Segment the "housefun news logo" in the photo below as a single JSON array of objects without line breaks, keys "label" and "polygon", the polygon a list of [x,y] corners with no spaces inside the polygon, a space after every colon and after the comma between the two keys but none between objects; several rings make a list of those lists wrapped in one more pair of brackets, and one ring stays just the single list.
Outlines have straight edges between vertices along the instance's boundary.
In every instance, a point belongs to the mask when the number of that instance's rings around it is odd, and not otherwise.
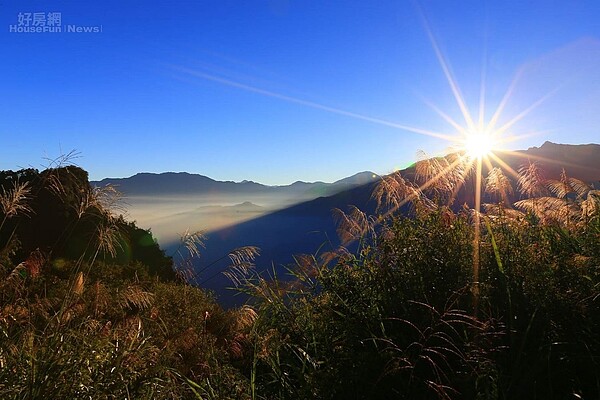
[{"label": "housefun news logo", "polygon": [[89,26],[85,26],[74,24],[63,24],[61,12],[18,12],[16,24],[9,24],[9,33],[102,33],[103,28],[102,25]]}]

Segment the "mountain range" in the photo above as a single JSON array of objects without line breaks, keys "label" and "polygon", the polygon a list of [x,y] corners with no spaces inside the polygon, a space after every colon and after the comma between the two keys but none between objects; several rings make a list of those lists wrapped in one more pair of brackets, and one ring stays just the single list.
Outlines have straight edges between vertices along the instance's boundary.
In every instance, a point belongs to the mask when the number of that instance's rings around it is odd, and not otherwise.
[{"label": "mountain range", "polygon": [[239,182],[215,180],[206,176],[184,172],[146,173],[139,173],[127,178],[107,178],[100,181],[92,182],[93,185],[102,186],[109,184],[117,186],[122,193],[128,197],[137,196],[149,196],[204,195],[208,194],[217,195],[286,195],[292,197],[310,197],[328,195],[373,181],[378,176],[368,170],[331,183],[319,182],[309,182],[297,181],[288,185],[278,185],[274,186],[266,185],[247,180]]},{"label": "mountain range", "polygon": [[[371,196],[378,181],[373,178],[377,176],[370,172],[364,172],[332,184],[297,182],[291,185],[271,187],[251,182],[219,182],[205,177],[188,174],[140,174],[121,180],[102,180],[99,184],[111,183],[118,184],[125,193],[144,196],[185,195],[204,193],[208,190],[228,191],[239,199],[247,202],[243,195],[258,194],[267,195],[278,194],[308,196],[308,200],[269,212],[255,204],[242,202],[230,206],[232,210],[248,209],[265,211],[233,224],[226,224],[208,231],[208,240],[196,267],[200,272],[199,284],[215,291],[224,305],[238,304],[244,299],[232,296],[232,292],[224,289],[232,284],[220,273],[228,266],[226,254],[234,248],[251,245],[261,248],[261,255],[256,261],[257,269],[282,274],[285,270],[282,266],[293,262],[293,255],[305,253],[310,254],[331,250],[338,246],[335,222],[332,216],[332,208],[344,209],[353,204],[368,214],[375,213],[375,204]],[[546,142],[541,146],[519,151],[498,154],[504,163],[503,168],[509,167],[516,172],[528,160],[537,162],[548,178],[558,178],[563,168],[571,176],[597,186],[600,178],[600,145],[595,144],[579,145],[568,145]],[[467,181],[459,193],[456,204],[472,203],[473,180]],[[415,165],[399,172],[408,179],[415,176]],[[174,240],[160,242],[168,251],[178,246]],[[490,166],[502,166],[492,159],[490,165],[484,163],[482,174],[486,176]],[[516,188],[516,178],[506,171],[507,176]],[[321,190],[326,194],[319,196],[315,194]]]}]

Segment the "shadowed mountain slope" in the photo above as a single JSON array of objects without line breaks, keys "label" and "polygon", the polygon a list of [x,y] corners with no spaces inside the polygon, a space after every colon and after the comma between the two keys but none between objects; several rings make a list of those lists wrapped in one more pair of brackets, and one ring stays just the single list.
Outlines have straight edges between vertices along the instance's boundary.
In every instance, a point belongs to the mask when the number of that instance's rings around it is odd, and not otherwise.
[{"label": "shadowed mountain slope", "polygon": [[[231,292],[223,290],[232,284],[221,273],[227,266],[229,261],[225,258],[219,262],[214,262],[235,248],[249,245],[261,247],[261,255],[257,260],[257,270],[268,271],[274,267],[278,274],[286,273],[283,265],[293,263],[293,255],[302,254],[314,254],[320,251],[330,251],[339,245],[332,209],[338,208],[346,211],[349,205],[354,205],[368,214],[374,214],[376,205],[371,196],[377,182],[371,182],[330,196],[321,197],[229,227],[209,232],[207,246],[197,267],[200,272],[199,285],[215,290],[219,295],[223,304],[228,305],[239,303],[243,298],[234,298]],[[537,161],[544,171],[547,178],[558,178],[563,166],[570,176],[597,185],[600,178],[600,145],[563,145],[546,142],[543,146],[500,156],[515,172],[528,160]],[[466,202],[472,206],[474,181],[471,177],[458,193],[453,207],[459,207]],[[414,179],[414,165],[400,172],[407,179]],[[483,176],[487,175],[490,167],[483,165]],[[516,191],[515,178],[507,174],[513,185]],[[497,162],[492,162],[492,166],[499,166]],[[484,198],[483,202],[492,200]]]}]

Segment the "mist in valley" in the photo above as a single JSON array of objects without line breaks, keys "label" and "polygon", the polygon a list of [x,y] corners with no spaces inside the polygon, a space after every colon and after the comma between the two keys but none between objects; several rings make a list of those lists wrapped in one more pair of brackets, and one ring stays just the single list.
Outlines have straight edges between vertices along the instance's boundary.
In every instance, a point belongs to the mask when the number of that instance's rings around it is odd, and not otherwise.
[{"label": "mist in valley", "polygon": [[150,229],[161,245],[168,248],[178,242],[180,237],[186,230],[192,231],[203,231],[210,236],[210,232],[238,224],[293,205],[316,197],[307,195],[293,197],[275,194],[263,195],[245,194],[247,195],[188,195],[166,196],[157,195],[147,196],[129,196],[124,199],[125,208],[128,216],[144,229]]}]

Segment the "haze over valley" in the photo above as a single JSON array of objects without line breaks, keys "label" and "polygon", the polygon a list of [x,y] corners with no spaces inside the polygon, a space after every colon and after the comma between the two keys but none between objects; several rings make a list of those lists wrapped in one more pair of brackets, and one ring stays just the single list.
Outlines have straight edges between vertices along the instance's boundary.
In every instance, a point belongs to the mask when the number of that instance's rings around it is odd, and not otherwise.
[{"label": "haze over valley", "polygon": [[374,181],[378,177],[374,173],[365,171],[332,183],[316,182],[296,182],[289,185],[275,186],[264,185],[249,181],[235,182],[221,182],[201,175],[185,173],[138,174],[128,178],[114,179],[107,178],[91,184],[101,187],[108,184],[114,185],[125,196],[124,205],[128,216],[141,226],[150,229],[162,245],[169,247],[178,241],[181,234],[187,231],[203,231],[207,233],[253,219],[293,205],[320,197],[327,196]]}]

